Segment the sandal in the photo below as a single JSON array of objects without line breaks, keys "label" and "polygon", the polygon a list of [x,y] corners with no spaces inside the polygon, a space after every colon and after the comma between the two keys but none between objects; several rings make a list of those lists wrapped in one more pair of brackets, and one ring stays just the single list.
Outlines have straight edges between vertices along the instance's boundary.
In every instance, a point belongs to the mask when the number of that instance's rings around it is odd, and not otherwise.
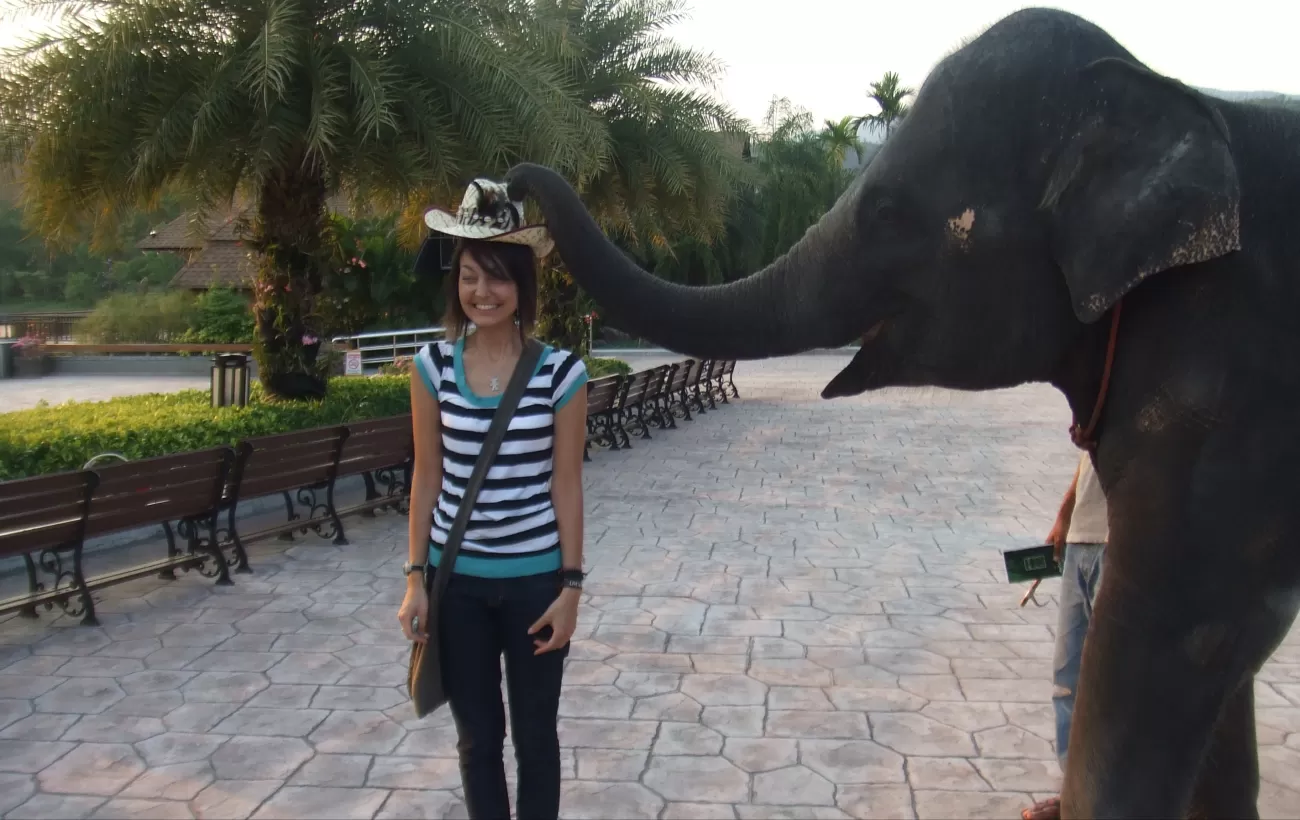
[{"label": "sandal", "polygon": [[1060,820],[1060,797],[1053,797],[1037,802],[1031,807],[1022,811],[1021,816],[1023,820]]}]

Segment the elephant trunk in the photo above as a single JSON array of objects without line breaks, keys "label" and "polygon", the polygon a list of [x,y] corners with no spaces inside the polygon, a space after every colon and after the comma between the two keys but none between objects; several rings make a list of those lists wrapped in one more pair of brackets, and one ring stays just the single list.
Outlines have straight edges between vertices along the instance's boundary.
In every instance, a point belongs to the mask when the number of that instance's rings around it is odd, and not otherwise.
[{"label": "elephant trunk", "polygon": [[827,274],[850,261],[845,239],[849,234],[839,223],[848,218],[843,199],[787,253],[766,268],[743,279],[720,286],[690,287],[668,282],[641,269],[604,235],[573,188],[563,177],[543,166],[520,164],[508,174],[511,200],[531,194],[539,205],[562,260],[579,283],[602,308],[610,325],[681,354],[695,357],[744,360],[789,355],[815,348],[839,346],[851,341],[860,330],[847,326],[845,310],[836,307],[847,295],[833,290],[831,283],[846,279]]}]

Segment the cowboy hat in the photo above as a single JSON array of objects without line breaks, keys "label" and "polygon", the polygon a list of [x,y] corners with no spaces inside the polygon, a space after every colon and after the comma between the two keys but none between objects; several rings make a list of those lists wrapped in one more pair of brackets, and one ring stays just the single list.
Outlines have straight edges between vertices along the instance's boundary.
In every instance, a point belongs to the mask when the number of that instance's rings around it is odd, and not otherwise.
[{"label": "cowboy hat", "polygon": [[527,245],[533,250],[535,256],[540,259],[548,255],[555,245],[545,225],[525,226],[523,218],[523,203],[510,201],[505,184],[482,178],[470,182],[456,214],[436,207],[426,212],[424,218],[426,226],[435,232],[455,237],[475,240]]}]

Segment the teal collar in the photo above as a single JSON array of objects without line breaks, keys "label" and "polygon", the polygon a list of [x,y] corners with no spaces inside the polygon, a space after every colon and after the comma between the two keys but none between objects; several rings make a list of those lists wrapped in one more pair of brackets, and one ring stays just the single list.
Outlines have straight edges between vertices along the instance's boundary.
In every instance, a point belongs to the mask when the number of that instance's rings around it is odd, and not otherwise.
[{"label": "teal collar", "polygon": [[[494,408],[500,405],[500,396],[481,396],[472,391],[468,384],[464,369],[463,356],[465,336],[461,336],[455,343],[453,350],[454,373],[457,387],[463,398],[470,404],[477,407]],[[534,378],[545,363],[552,349],[549,345],[544,345],[543,353],[539,358],[532,375]]]}]

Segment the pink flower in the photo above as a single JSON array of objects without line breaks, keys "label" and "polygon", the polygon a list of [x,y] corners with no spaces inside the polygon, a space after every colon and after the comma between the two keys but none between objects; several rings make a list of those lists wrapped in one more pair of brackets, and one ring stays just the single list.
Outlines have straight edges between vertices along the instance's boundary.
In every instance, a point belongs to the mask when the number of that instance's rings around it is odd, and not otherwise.
[{"label": "pink flower", "polygon": [[319,340],[316,336],[309,334],[304,334],[302,337],[302,343],[307,346],[309,346],[317,343]]}]

